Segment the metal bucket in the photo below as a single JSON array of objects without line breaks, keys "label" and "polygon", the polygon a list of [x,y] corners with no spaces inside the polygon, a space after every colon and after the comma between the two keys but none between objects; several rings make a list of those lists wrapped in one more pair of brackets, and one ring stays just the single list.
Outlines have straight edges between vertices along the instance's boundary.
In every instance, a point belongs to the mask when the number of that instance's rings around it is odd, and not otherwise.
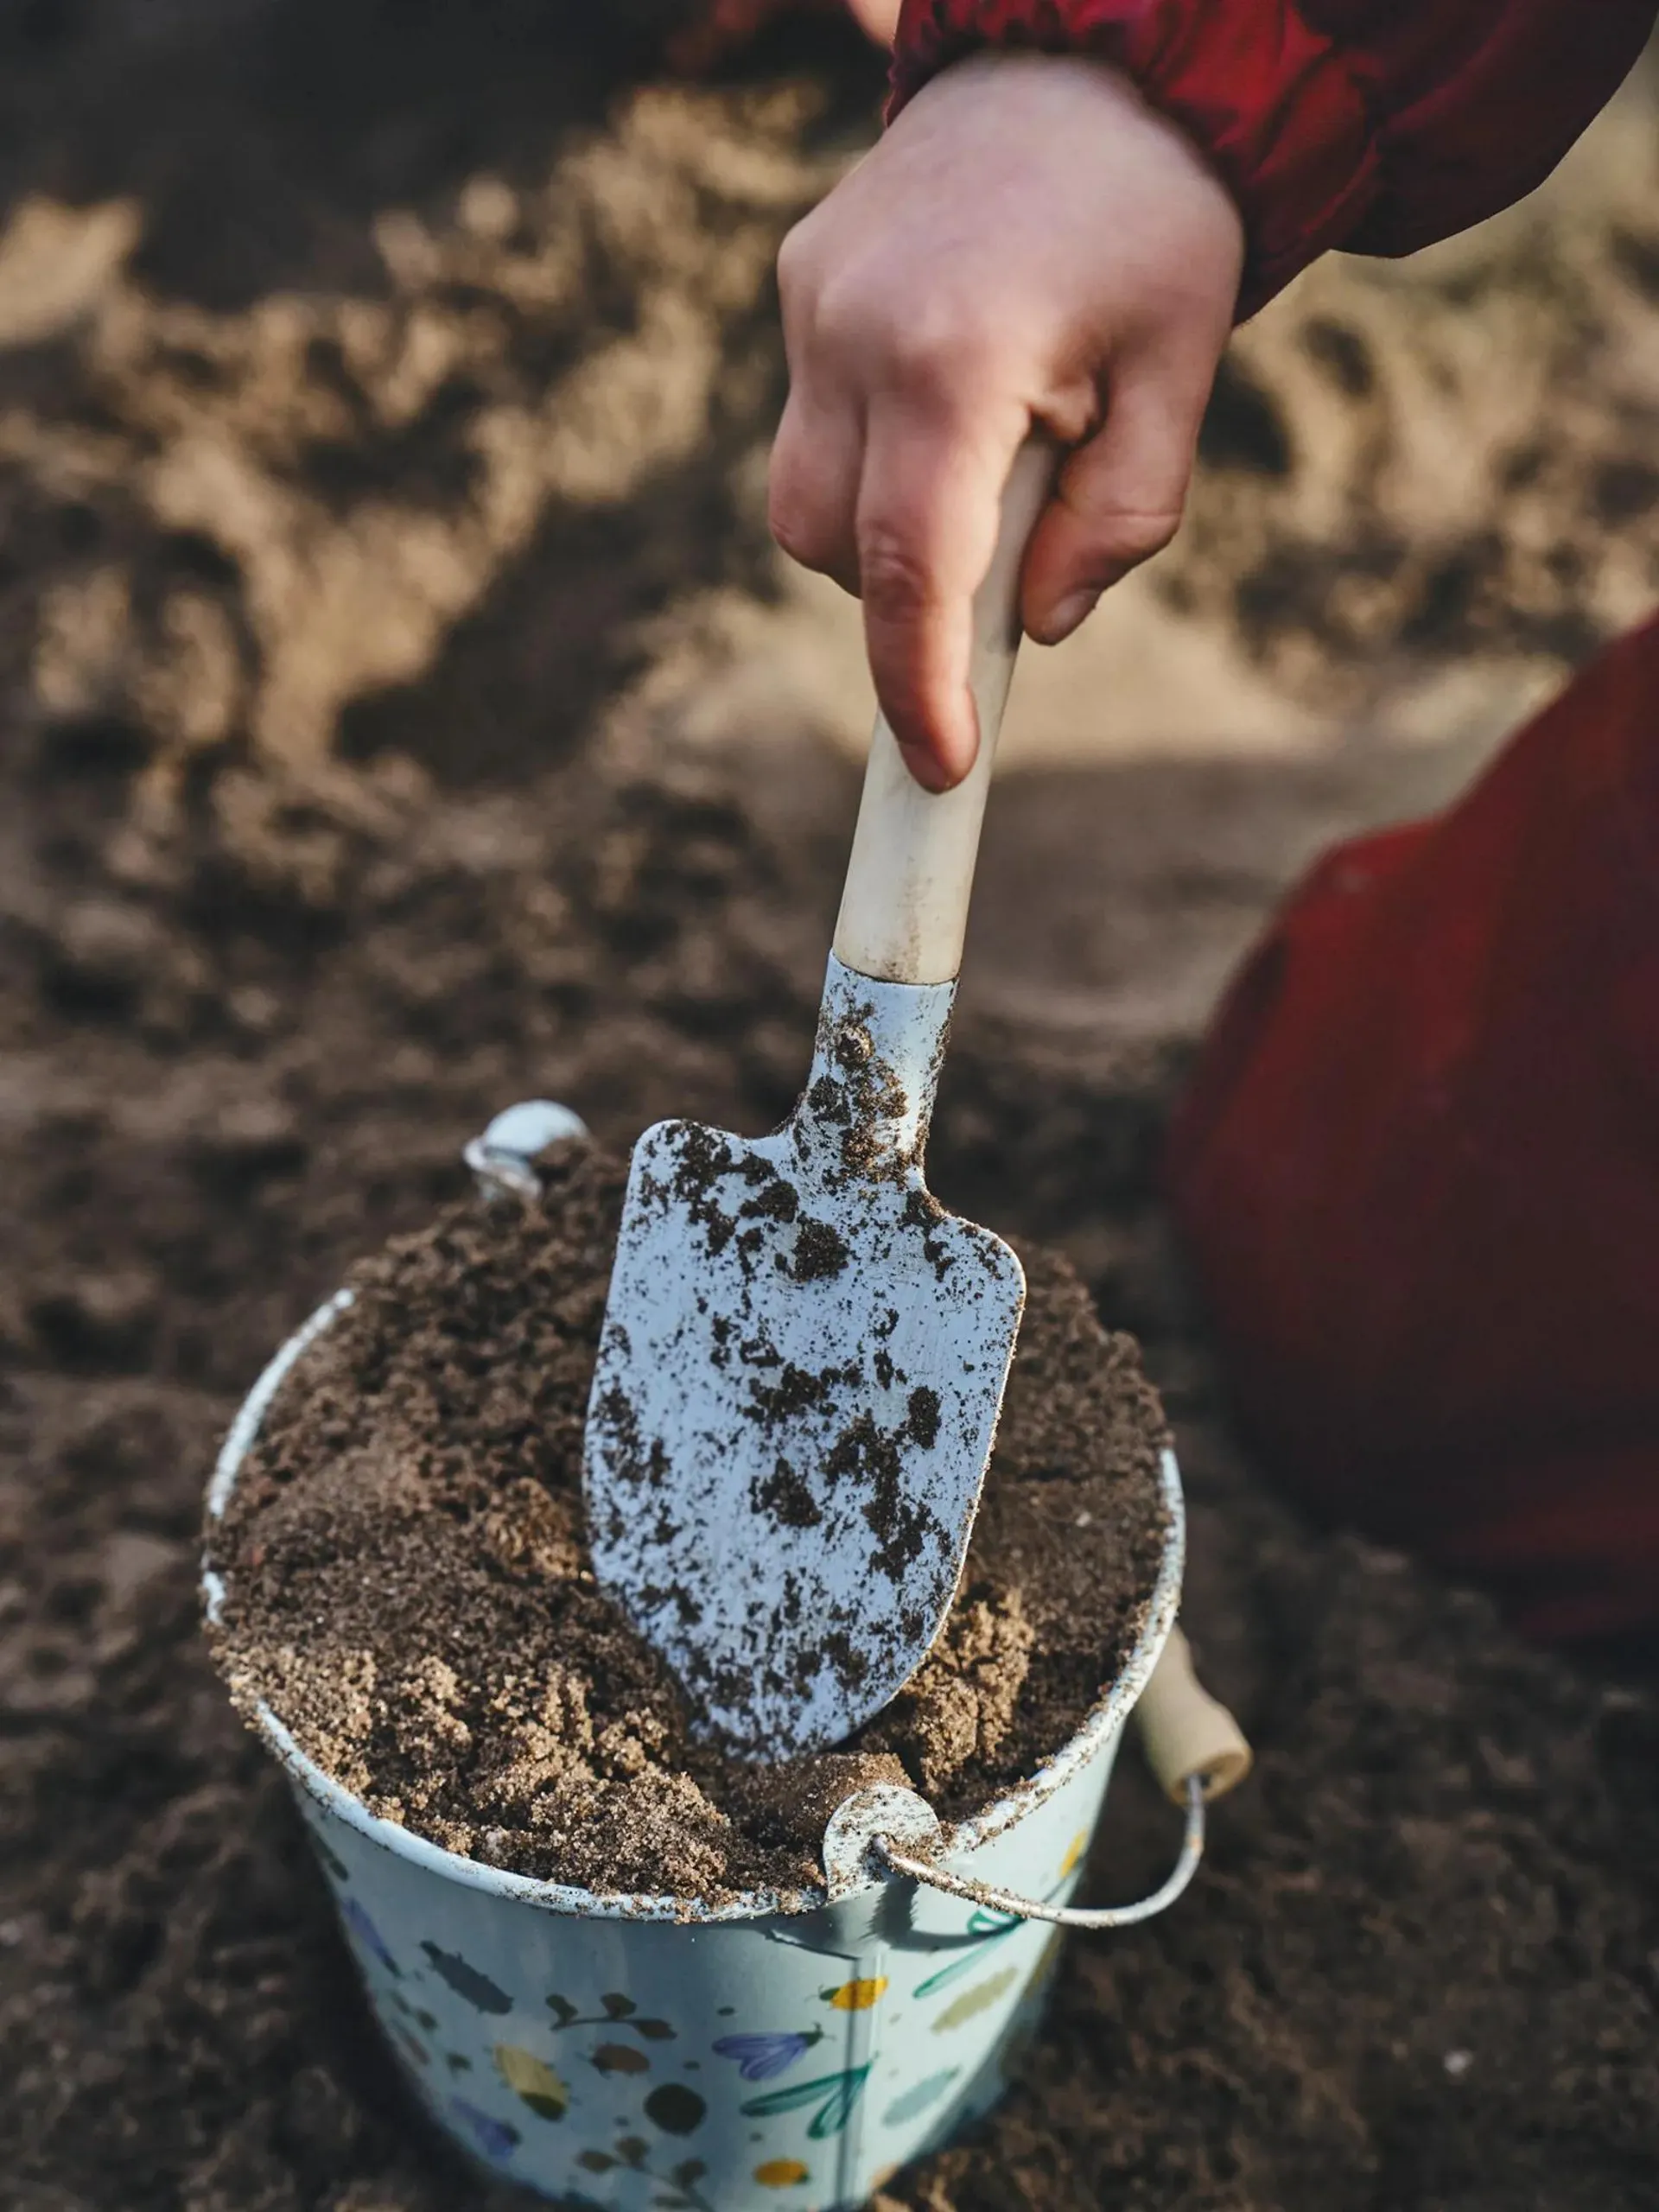
[{"label": "metal bucket", "polygon": [[[996,2102],[1039,2013],[1060,1934],[1031,1913],[1058,1914],[1079,1879],[1125,1724],[1172,1631],[1181,1585],[1185,1520],[1175,1461],[1165,1459],[1169,1533],[1145,1629],[1123,1672],[1078,1732],[1026,1783],[944,1832],[922,1801],[902,1789],[865,1790],[839,1808],[826,1834],[824,1887],[799,1894],[753,1893],[716,1908],[693,1897],[606,1895],[508,1873],[459,1856],[375,1816],[311,1762],[267,1708],[257,1724],[294,1787],[372,2006],[417,2094],[451,2137],[486,2166],[565,2204],[643,2212],[751,2212],[781,2204],[816,2212],[861,2206],[894,2170],[938,2145]],[[350,1300],[342,1292],[289,1342],[255,1388],[227,1438],[207,1498],[209,1526],[223,1511],[267,1406],[298,1357]],[[1194,1784],[1182,1864],[1154,1898],[1116,1914],[1075,1916],[1099,1926],[1147,1917],[1179,1893],[1197,1861],[1203,1809]],[[1004,1899],[942,1894],[932,1883],[954,1880],[1021,1893]],[[210,1548],[203,1592],[210,1621],[224,1602]],[[923,1879],[894,1872],[899,1858]]]}]

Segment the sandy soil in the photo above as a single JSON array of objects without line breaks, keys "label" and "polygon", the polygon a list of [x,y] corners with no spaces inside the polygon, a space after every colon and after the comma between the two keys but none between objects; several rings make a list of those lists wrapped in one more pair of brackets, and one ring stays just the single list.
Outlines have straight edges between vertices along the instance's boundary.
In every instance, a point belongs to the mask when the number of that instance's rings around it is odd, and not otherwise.
[{"label": "sandy soil", "polygon": [[[766,275],[779,235],[868,130],[874,76],[850,35],[775,44],[741,85],[637,84],[650,7],[616,10],[603,52],[527,0],[447,10],[378,0],[39,1],[0,24],[0,2150],[7,2202],[32,2212],[438,2212],[481,2201],[413,2124],[362,2021],[281,1789],[226,1712],[195,1637],[193,1553],[200,1488],[218,1433],[270,1348],[354,1257],[460,1188],[459,1144],[512,1096],[563,1094],[616,1140],[667,1107],[761,1127],[798,1084],[868,712],[851,610],[781,573],[760,523],[765,442],[782,385]],[[1319,270],[1238,340],[1187,537],[1081,641],[1027,670],[994,810],[963,1014],[939,1116],[938,1182],[965,1211],[1067,1247],[1111,1321],[1141,1334],[1175,1416],[1195,1508],[1191,1629],[1262,1745],[1258,1778],[1218,1816],[1211,1869],[1166,1923],[1071,1955],[1026,2088],[979,2141],[894,2185],[911,2212],[1084,2212],[1103,2202],[1196,2212],[1621,2211],[1655,2202],[1659,1719],[1650,1696],[1518,1650],[1476,1599],[1284,1515],[1236,1461],[1157,1214],[1153,1168],[1167,1091],[1221,975],[1302,857],[1340,829],[1434,803],[1535,697],[1659,587],[1659,234],[1649,90],[1636,87],[1535,204],[1419,266]],[[1156,1875],[1169,1818],[1127,1770],[1094,1879],[1120,1895]]]}]

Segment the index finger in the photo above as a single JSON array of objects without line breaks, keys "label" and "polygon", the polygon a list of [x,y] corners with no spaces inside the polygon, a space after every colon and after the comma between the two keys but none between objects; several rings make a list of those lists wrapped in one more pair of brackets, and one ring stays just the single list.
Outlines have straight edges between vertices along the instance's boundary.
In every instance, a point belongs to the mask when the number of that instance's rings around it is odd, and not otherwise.
[{"label": "index finger", "polygon": [[879,702],[912,775],[925,788],[939,792],[961,781],[974,764],[979,741],[977,718],[969,686],[973,598],[990,567],[998,534],[1001,492],[1027,424],[1011,421],[1001,435],[968,426],[938,411],[891,398],[870,409],[855,524],[867,647]]}]

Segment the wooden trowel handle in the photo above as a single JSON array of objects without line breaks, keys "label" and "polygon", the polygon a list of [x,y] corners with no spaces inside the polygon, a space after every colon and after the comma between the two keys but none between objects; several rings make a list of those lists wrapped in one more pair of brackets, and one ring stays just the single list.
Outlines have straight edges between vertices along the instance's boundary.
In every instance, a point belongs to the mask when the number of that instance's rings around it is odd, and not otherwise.
[{"label": "wooden trowel handle", "polygon": [[835,955],[843,965],[869,977],[908,984],[941,984],[957,976],[993,760],[1020,635],[1018,606],[1020,573],[1024,550],[1052,484],[1058,453],[1046,438],[1033,438],[1016,457],[1003,496],[999,537],[988,573],[976,598],[969,681],[978,715],[980,745],[974,766],[962,784],[944,795],[927,794],[912,779],[884,716],[877,716],[834,943]]}]

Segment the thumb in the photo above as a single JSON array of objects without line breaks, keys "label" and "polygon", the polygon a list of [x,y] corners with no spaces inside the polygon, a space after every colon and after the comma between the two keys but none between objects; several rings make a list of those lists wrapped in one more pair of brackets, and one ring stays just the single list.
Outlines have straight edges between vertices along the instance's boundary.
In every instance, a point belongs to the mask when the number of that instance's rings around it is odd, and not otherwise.
[{"label": "thumb", "polygon": [[1027,632],[1039,643],[1057,645],[1083,621],[1103,590],[1169,543],[1179,524],[1190,480],[1205,394],[1172,384],[1166,363],[1148,360],[1114,379],[1105,423],[1094,437],[1071,454],[1058,477],[1054,497],[1033,534],[1022,573],[1022,616]]}]

